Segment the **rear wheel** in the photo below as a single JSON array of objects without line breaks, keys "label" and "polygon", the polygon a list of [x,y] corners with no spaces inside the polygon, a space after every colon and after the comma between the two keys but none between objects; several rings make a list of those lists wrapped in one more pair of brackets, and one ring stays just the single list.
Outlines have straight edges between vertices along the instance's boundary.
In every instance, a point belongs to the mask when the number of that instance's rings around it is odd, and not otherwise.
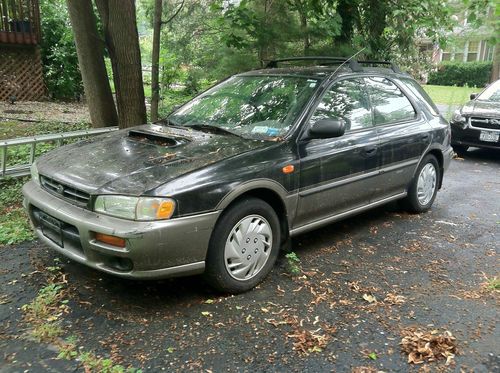
[{"label": "rear wheel", "polygon": [[211,238],[207,256],[205,277],[210,284],[218,290],[231,293],[240,293],[250,290],[263,280],[271,270],[278,255],[280,243],[280,227],[278,218],[272,207],[264,201],[253,197],[244,199],[229,207],[217,223]]},{"label": "rear wheel", "polygon": [[403,204],[406,209],[412,212],[419,213],[424,212],[430,209],[435,199],[437,193],[440,176],[439,165],[437,160],[434,156],[430,154],[424,157],[417,170],[415,177],[411,183],[409,188],[407,197],[403,200]]},{"label": "rear wheel", "polygon": [[460,145],[452,145],[452,147],[456,154],[462,157],[465,155],[469,147],[468,146]]}]

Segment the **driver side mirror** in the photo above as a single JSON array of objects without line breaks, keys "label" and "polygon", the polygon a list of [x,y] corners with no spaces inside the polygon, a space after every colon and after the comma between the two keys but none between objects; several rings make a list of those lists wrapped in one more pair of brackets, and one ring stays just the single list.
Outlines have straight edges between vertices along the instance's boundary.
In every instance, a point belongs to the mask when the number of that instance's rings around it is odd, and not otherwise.
[{"label": "driver side mirror", "polygon": [[477,96],[479,94],[475,93],[471,93],[473,94],[470,94],[470,100],[474,100]]},{"label": "driver side mirror", "polygon": [[308,135],[309,138],[315,138],[320,139],[340,137],[345,134],[346,128],[346,122],[342,119],[336,118],[331,119],[323,119],[316,122],[309,128]]}]

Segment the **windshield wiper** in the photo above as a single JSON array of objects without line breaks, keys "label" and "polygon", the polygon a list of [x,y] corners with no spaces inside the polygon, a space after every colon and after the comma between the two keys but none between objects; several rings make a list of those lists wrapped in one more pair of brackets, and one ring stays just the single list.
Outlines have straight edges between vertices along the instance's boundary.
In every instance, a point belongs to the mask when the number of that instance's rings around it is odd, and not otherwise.
[{"label": "windshield wiper", "polygon": [[185,126],[183,126],[171,120],[167,117],[159,121],[161,124],[172,127],[179,128],[185,128]]},{"label": "windshield wiper", "polygon": [[223,128],[215,126],[204,124],[194,124],[192,125],[187,125],[184,127],[190,128],[204,132],[208,132],[222,134],[228,134],[242,138],[244,137],[233,132]]}]

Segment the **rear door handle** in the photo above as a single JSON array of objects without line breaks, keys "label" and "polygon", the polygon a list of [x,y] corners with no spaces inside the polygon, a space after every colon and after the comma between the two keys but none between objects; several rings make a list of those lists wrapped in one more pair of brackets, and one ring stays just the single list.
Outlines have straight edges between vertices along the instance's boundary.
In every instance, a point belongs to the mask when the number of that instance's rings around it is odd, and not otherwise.
[{"label": "rear door handle", "polygon": [[364,148],[364,151],[365,155],[370,156],[374,155],[375,154],[377,150],[377,146],[373,145],[375,146],[368,146]]},{"label": "rear door handle", "polygon": [[421,137],[421,139],[427,141],[430,137],[430,135],[428,134],[422,134]]}]

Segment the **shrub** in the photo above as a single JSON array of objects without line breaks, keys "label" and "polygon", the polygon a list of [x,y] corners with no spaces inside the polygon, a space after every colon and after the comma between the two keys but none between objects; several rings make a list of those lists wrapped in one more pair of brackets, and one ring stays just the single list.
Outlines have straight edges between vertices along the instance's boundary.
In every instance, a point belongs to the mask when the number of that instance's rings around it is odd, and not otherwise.
[{"label": "shrub", "polygon": [[79,97],[83,92],[83,88],[80,71],[79,72],[78,61],[74,39],[67,11],[66,2],[63,0],[42,0],[40,3],[42,36],[41,51],[44,75],[44,79],[50,96],[55,99],[74,99]]},{"label": "shrub", "polygon": [[436,71],[430,73],[429,77],[428,84],[434,85],[457,86],[465,86],[484,87],[489,82],[492,66],[492,62],[445,62],[440,65]]}]

